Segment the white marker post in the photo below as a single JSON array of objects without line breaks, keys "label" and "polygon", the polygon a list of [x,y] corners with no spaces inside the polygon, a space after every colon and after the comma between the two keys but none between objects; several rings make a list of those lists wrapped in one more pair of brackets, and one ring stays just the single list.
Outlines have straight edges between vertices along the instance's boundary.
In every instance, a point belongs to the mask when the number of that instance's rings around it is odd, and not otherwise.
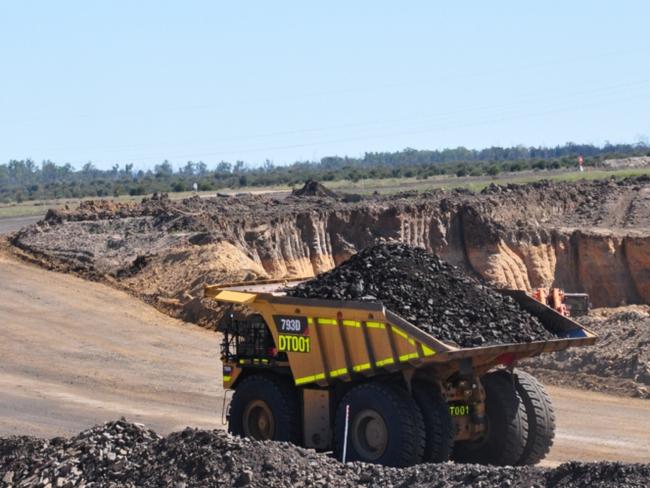
[{"label": "white marker post", "polygon": [[346,463],[347,445],[349,425],[349,411],[350,409],[349,404],[346,404],[345,415],[344,439],[342,458],[342,462],[345,464]]}]

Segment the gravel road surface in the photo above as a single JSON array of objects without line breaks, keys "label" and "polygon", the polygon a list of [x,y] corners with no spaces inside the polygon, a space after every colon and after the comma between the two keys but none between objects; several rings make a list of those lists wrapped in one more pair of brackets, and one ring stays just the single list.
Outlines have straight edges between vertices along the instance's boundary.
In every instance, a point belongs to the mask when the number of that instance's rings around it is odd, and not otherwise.
[{"label": "gravel road surface", "polygon": [[10,233],[16,231],[25,226],[35,223],[40,220],[45,216],[43,214],[38,216],[16,217],[8,217],[0,218],[0,235]]}]

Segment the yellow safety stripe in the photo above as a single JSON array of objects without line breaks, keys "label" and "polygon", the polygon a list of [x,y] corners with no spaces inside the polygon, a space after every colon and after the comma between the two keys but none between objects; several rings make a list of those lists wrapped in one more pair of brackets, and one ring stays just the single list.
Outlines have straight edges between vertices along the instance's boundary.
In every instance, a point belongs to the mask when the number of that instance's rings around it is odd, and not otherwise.
[{"label": "yellow safety stripe", "polygon": [[432,356],[436,354],[433,350],[422,344],[423,354],[426,356]]},{"label": "yellow safety stripe", "polygon": [[405,333],[399,329],[394,326],[392,326],[391,329],[393,332],[408,340],[409,338],[406,333]]},{"label": "yellow safety stripe", "polygon": [[402,337],[409,342],[410,345],[415,345],[415,341],[405,333],[401,330],[395,327],[396,326],[391,326],[391,330],[395,333]]},{"label": "yellow safety stripe", "polygon": [[337,321],[335,319],[323,318],[318,318],[317,320],[319,325],[337,325]]},{"label": "yellow safety stripe", "polygon": [[380,368],[383,366],[385,366],[388,364],[394,364],[395,362],[395,360],[391,357],[392,358],[381,359],[375,363],[376,366]]},{"label": "yellow safety stripe", "polygon": [[342,322],[344,326],[353,327],[357,328],[361,327],[361,323],[359,321],[351,320],[343,320]]},{"label": "yellow safety stripe", "polygon": [[413,353],[412,353],[399,356],[399,361],[402,362],[407,361],[411,359],[415,359],[419,357],[418,356],[417,352]]},{"label": "yellow safety stripe", "polygon": [[331,370],[329,374],[331,378],[332,377],[336,377],[347,374],[348,373],[348,369],[346,368],[339,368],[341,369]]},{"label": "yellow safety stripe", "polygon": [[313,375],[309,376],[295,379],[295,384],[298,385],[318,381],[326,378],[324,373],[320,373]]},{"label": "yellow safety stripe", "polygon": [[358,372],[370,369],[371,368],[371,364],[369,363],[362,363],[364,364],[360,364],[353,366],[353,370],[356,372]]},{"label": "yellow safety stripe", "polygon": [[223,380],[224,382],[228,382],[232,380],[231,376],[223,376]]},{"label": "yellow safety stripe", "polygon": [[381,367],[387,365],[394,364],[394,359],[391,357],[390,357],[382,360],[380,360],[376,362],[376,366]]},{"label": "yellow safety stripe", "polygon": [[365,323],[368,328],[372,328],[383,329],[385,328],[385,324],[380,322],[369,321]]},{"label": "yellow safety stripe", "polygon": [[262,363],[263,364],[267,364],[269,363],[269,359],[263,358],[253,358],[249,359],[241,359],[239,360],[239,364],[250,364],[250,363],[254,364],[258,364]]},{"label": "yellow safety stripe", "polygon": [[307,318],[307,322],[309,325],[313,325],[313,319],[310,317]]}]

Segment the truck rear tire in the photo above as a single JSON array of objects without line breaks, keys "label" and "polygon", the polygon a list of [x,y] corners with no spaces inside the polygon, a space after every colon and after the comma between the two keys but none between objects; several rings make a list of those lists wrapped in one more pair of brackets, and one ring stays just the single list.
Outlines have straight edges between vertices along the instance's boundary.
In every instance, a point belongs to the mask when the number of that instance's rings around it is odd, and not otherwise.
[{"label": "truck rear tire", "polygon": [[438,463],[448,461],[451,455],[453,447],[455,434],[453,421],[450,413],[448,404],[436,386],[423,382],[413,383],[412,389],[414,398],[422,414],[425,428],[425,445],[423,457],[423,462],[431,462]]},{"label": "truck rear tire", "polygon": [[528,435],[525,447],[518,464],[523,465],[533,465],[544,459],[553,444],[555,432],[555,416],[552,403],[542,384],[531,375],[517,369],[514,376],[516,389],[524,405],[527,415]]},{"label": "truck rear tire", "polygon": [[230,433],[244,437],[249,437],[259,440],[287,441],[296,444],[301,444],[301,413],[298,392],[290,381],[278,376],[262,374],[254,374],[244,379],[237,387],[230,404],[228,429]]},{"label": "truck rear tire", "polygon": [[517,392],[512,375],[501,371],[484,375],[481,380],[486,393],[486,415],[487,419],[486,434],[482,440],[474,442],[469,441],[457,442],[454,447],[453,460],[460,462],[500,465],[517,465],[524,451],[528,435],[527,430],[527,420],[524,405]]},{"label": "truck rear tire", "polygon": [[349,420],[346,461],[359,461],[397,467],[409,466],[421,462],[425,444],[424,422],[418,406],[406,390],[392,384],[369,382],[352,388],[342,399],[337,408],[335,423],[335,456],[342,461],[345,433],[346,406],[349,406]]}]

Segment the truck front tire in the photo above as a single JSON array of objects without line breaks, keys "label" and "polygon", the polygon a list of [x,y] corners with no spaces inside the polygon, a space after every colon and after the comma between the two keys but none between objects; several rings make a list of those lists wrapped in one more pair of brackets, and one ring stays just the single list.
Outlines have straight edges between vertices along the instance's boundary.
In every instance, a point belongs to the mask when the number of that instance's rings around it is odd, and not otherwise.
[{"label": "truck front tire", "polygon": [[287,441],[296,444],[301,444],[301,412],[298,392],[288,379],[268,374],[254,374],[243,379],[236,389],[230,405],[228,431],[233,434],[244,437],[249,437],[259,440]]},{"label": "truck front tire", "polygon": [[397,467],[409,466],[421,462],[425,444],[424,422],[419,408],[407,391],[394,384],[374,382],[368,382],[352,388],[341,400],[337,408],[335,423],[335,454],[340,461],[343,455],[345,436],[346,407],[349,406],[349,416],[346,461],[359,461]]}]

